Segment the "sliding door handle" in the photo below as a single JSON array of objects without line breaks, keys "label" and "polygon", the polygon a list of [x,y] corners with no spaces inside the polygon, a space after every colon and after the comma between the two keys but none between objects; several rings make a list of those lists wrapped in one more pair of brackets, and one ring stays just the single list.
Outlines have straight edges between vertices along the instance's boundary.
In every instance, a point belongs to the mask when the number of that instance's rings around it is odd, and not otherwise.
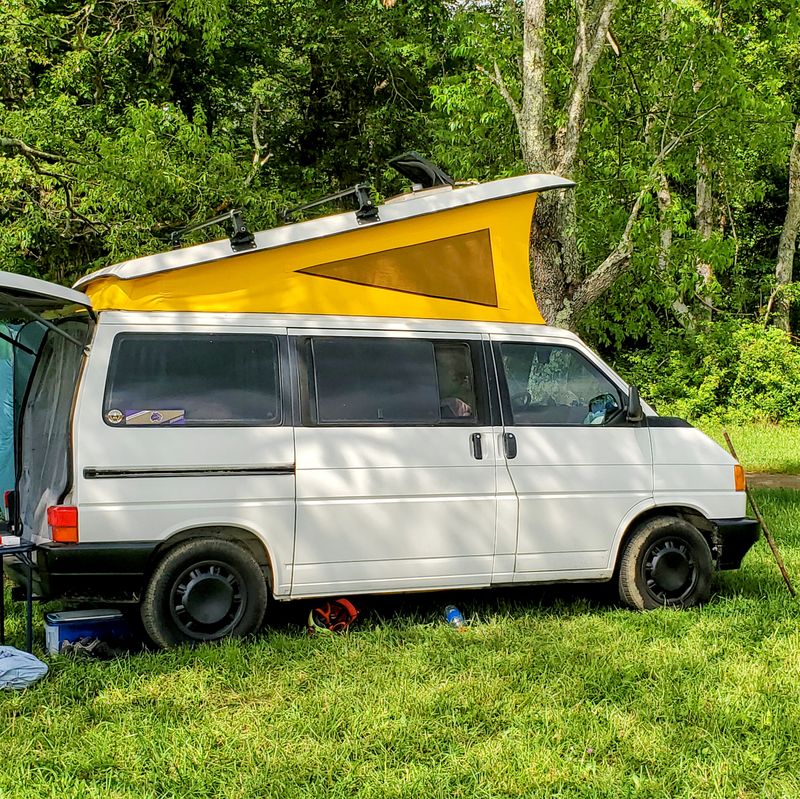
[{"label": "sliding door handle", "polygon": [[483,458],[482,447],[482,439],[480,433],[473,433],[470,437],[471,446],[472,452],[474,458],[480,460]]},{"label": "sliding door handle", "polygon": [[506,459],[514,459],[517,455],[517,442],[513,433],[504,433],[503,438]]}]

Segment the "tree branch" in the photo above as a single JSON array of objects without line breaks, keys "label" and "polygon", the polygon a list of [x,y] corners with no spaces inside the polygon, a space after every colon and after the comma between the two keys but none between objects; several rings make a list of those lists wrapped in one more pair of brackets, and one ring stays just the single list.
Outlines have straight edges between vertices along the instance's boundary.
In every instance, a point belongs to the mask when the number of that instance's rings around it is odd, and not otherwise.
[{"label": "tree branch", "polygon": [[18,139],[0,137],[0,147],[3,147],[15,149],[30,160],[32,158],[44,160],[53,163],[64,163],[81,164],[82,162],[65,156],[47,152],[30,146]]},{"label": "tree branch", "polygon": [[606,42],[611,22],[618,0],[604,0],[601,8],[597,15],[590,44],[587,35],[584,0],[576,0],[576,7],[578,14],[578,24],[576,30],[576,43],[573,61],[574,76],[572,89],[566,108],[566,122],[556,134],[558,163],[557,172],[563,175],[571,175],[578,148],[589,94],[591,75],[599,59]]},{"label": "tree branch", "polygon": [[633,227],[639,216],[644,199],[652,190],[649,185],[639,191],[631,210],[622,235],[615,248],[604,260],[581,284],[574,296],[569,311],[571,318],[577,318],[595,301],[606,292],[626,269],[629,263],[633,248],[633,244],[631,236]]},{"label": "tree branch", "polygon": [[65,207],[68,213],[66,234],[70,235],[70,220],[78,219],[95,232],[98,232],[98,225],[103,226],[108,230],[110,226],[105,223],[93,221],[80,212],[73,203],[70,184],[76,180],[75,176],[52,171],[41,166],[39,160],[55,163],[81,164],[81,162],[67,157],[37,149],[28,145],[22,140],[0,137],[0,147],[9,147],[17,150],[28,162],[37,175],[54,179],[58,184],[64,193]]},{"label": "tree branch", "polygon": [[493,64],[494,70],[493,74],[480,65],[476,67],[478,71],[488,78],[506,103],[511,112],[515,122],[520,139],[522,139],[524,134],[523,132],[520,108],[518,104],[510,93],[500,71],[497,61]]},{"label": "tree branch", "polygon": [[252,159],[252,166],[250,172],[245,180],[244,186],[250,186],[257,173],[267,162],[272,156],[271,151],[262,157],[261,153],[265,149],[260,140],[258,134],[258,125],[260,110],[260,104],[258,99],[256,99],[254,105],[252,116],[252,138],[254,147],[254,151]]},{"label": "tree branch", "polygon": [[674,89],[670,97],[661,138],[660,149],[662,152],[665,146],[666,136],[669,126],[670,119],[680,83],[685,72],[691,62],[697,43],[695,43],[689,55],[685,61],[675,82]]}]

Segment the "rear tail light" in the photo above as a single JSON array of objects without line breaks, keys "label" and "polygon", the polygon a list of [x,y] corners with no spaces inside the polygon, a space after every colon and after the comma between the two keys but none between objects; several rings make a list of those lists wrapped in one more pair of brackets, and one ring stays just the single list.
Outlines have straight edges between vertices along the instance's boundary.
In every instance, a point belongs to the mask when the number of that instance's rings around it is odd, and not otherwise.
[{"label": "rear tail light", "polygon": [[737,492],[744,491],[746,487],[745,475],[743,467],[739,464],[736,464],[734,467],[735,489]]},{"label": "rear tail light", "polygon": [[52,538],[53,542],[70,543],[78,543],[78,509],[74,506],[50,506],[47,511],[47,518],[48,524],[51,528]]}]

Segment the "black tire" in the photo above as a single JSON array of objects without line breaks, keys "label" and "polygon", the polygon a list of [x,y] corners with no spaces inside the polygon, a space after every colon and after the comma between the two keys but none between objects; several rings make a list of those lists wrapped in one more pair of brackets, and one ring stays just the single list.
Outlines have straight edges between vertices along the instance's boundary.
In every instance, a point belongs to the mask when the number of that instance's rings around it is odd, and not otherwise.
[{"label": "black tire", "polygon": [[710,595],[713,561],[708,544],[700,532],[687,521],[673,517],[657,517],[646,522],[636,529],[626,543],[620,563],[619,576],[619,594],[623,602],[636,609],[647,610],[662,607],[691,607],[705,603]]},{"label": "black tire", "polygon": [[152,573],[141,601],[140,609],[142,621],[147,634],[158,647],[166,648],[187,643],[198,643],[248,635],[260,628],[267,606],[267,586],[261,569],[251,553],[236,543],[222,539],[191,539],[168,551]]}]

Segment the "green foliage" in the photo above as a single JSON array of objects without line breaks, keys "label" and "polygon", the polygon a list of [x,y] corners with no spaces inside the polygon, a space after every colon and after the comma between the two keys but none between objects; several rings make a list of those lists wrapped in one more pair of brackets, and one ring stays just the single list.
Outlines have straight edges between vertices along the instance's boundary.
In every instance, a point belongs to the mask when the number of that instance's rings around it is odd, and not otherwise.
[{"label": "green foliage", "polygon": [[724,430],[729,433],[740,461],[748,473],[755,472],[769,473],[775,475],[794,475],[800,481],[800,426],[780,424],[752,424],[739,425],[728,422],[723,425],[715,420],[704,420],[700,425],[701,429],[716,440],[723,448],[728,449],[723,434]]},{"label": "green foliage", "polygon": [[145,3],[116,0],[100,3],[42,3],[35,0],[0,0],[2,61],[0,79],[0,267],[69,283],[87,269],[165,248],[167,231],[235,206],[244,207],[251,228],[269,227],[277,223],[279,209],[370,177],[381,191],[399,187],[399,182],[385,183],[381,168],[389,157],[411,147],[427,151],[425,121],[432,75],[442,69],[445,8],[435,0],[386,6],[373,0],[321,4],[313,0],[203,0],[155,0]]},{"label": "green foliage", "polygon": [[[721,3],[651,1],[619,4],[612,27],[620,54],[605,50],[594,72],[575,172],[577,212],[575,235],[584,277],[610,254],[624,229],[634,198],[643,186],[651,189],[633,232],[634,251],[630,270],[579,323],[580,332],[600,345],[618,347],[678,322],[674,307],[686,307],[689,316],[708,316],[700,296],[722,310],[755,315],[773,287],[775,251],[786,202],[786,163],[794,117],[800,107],[800,16],[793,0],[765,4],[752,0]],[[436,153],[458,176],[483,178],[522,172],[519,132],[496,79],[498,71],[509,96],[519,106],[523,93],[519,70],[522,41],[521,4],[491,0],[458,4],[451,31],[452,52],[463,62],[457,73],[441,77],[434,87],[431,119],[436,133]],[[548,122],[552,133],[563,119],[572,81],[572,55],[575,42],[575,4],[552,0],[547,5]],[[700,150],[710,172],[713,233],[707,239],[696,230],[696,162]],[[666,210],[656,202],[662,173],[672,198]],[[697,265],[709,263],[715,276],[710,286],[701,285]],[[671,245],[666,253],[661,251],[663,230],[671,230]]]},{"label": "green foliage", "polygon": [[660,337],[649,351],[628,353],[619,359],[617,366],[630,382],[639,385],[645,398],[660,412],[682,416],[688,419],[743,423],[751,421],[800,423],[800,350],[783,331],[754,324],[723,321],[704,325],[693,332],[674,332]]},{"label": "green foliage", "polygon": [[[411,147],[431,155],[458,179],[492,179],[524,171],[517,123],[497,83],[518,106],[521,102],[522,4],[503,0],[396,0],[334,0],[166,0],[51,3],[43,0],[0,0],[0,267],[68,283],[88,269],[166,248],[168,231],[238,205],[253,229],[276,225],[279,210],[369,177],[383,196],[404,185],[383,166],[388,157]],[[774,259],[786,205],[786,163],[792,126],[800,108],[800,14],[795,1],[650,0],[618,4],[612,27],[619,54],[606,47],[594,71],[575,171],[577,210],[575,238],[583,279],[615,248],[639,190],[649,190],[632,233],[631,267],[578,322],[582,335],[614,354],[645,345],[624,361],[658,402],[692,416],[739,414],[743,418],[795,419],[795,349],[774,334],[728,323],[706,327],[707,302],[742,319],[762,318],[774,285]],[[547,111],[551,133],[562,122],[572,83],[577,8],[571,0],[548,0]],[[695,225],[697,158],[701,150],[710,172],[713,232],[704,238]],[[712,284],[700,284],[698,262],[712,265]],[[658,203],[663,177],[671,193],[668,207]],[[776,295],[776,301],[797,299],[792,286]],[[663,252],[663,234],[671,233],[669,252]]]}]

